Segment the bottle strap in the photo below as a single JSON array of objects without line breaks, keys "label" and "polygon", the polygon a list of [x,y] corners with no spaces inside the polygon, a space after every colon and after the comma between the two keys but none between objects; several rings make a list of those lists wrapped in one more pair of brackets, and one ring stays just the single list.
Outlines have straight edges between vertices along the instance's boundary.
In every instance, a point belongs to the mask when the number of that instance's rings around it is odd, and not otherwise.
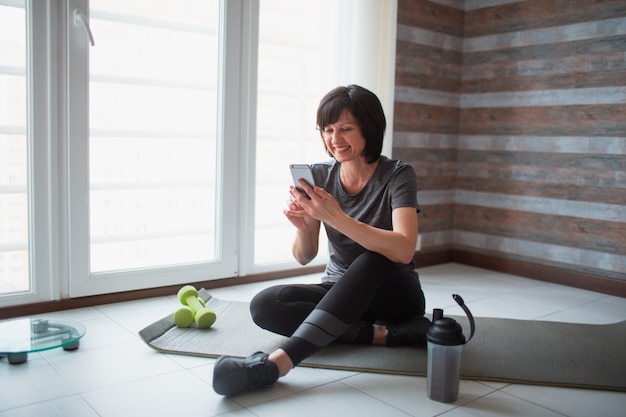
[{"label": "bottle strap", "polygon": [[474,334],[475,330],[475,325],[474,318],[471,312],[467,306],[465,304],[463,299],[460,295],[456,294],[453,294],[452,296],[459,306],[463,309],[467,316],[469,320],[471,329],[469,338],[466,340],[464,344],[468,343],[470,341]]}]

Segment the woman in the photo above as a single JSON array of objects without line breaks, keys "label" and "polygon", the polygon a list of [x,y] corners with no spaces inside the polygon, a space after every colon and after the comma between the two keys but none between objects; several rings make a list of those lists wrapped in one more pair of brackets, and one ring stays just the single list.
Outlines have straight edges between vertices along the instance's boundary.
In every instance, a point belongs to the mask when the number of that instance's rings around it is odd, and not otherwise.
[{"label": "woman", "polygon": [[306,285],[280,285],[263,290],[253,298],[250,308],[253,319],[260,327],[289,337],[283,345],[272,353],[257,352],[245,359],[223,356],[215,362],[213,385],[216,392],[223,395],[232,395],[259,388],[268,387],[307,357],[333,342],[392,346],[424,344],[430,321],[424,317],[425,301],[413,260],[418,232],[418,212],[416,174],[410,165],[381,156],[386,121],[380,101],[371,91],[355,85],[333,89],[320,102],[317,113],[317,124],[325,149],[333,160],[312,166],[315,186],[299,181],[307,196],[292,186],[285,216],[297,228],[292,254],[299,263],[307,265],[318,253],[320,225],[324,224],[329,243],[329,262],[321,283]]}]

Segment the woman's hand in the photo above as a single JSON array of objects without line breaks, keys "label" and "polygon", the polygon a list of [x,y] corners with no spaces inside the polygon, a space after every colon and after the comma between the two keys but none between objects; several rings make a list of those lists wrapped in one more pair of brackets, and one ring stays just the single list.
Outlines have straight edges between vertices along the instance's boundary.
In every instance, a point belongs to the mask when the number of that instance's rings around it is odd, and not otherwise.
[{"label": "woman's hand", "polygon": [[[294,257],[300,264],[304,265],[310,262],[317,255],[319,242],[320,222],[307,213],[305,206],[311,201],[302,193],[292,186],[289,191],[290,195],[284,214],[287,218],[297,229],[297,233],[292,248],[292,252]],[[307,184],[310,193],[313,189]]]},{"label": "woman's hand", "polygon": [[331,225],[333,224],[333,220],[338,218],[343,212],[334,197],[318,186],[312,187],[304,181],[300,181],[300,184],[305,191],[306,195],[292,186],[290,189],[290,198],[288,202],[288,208],[284,212],[288,219],[300,230],[306,230],[314,221],[325,222]]},{"label": "woman's hand", "polygon": [[315,222],[315,219],[308,215],[307,214],[304,208],[300,203],[300,201],[307,200],[309,199],[293,186],[291,186],[289,192],[289,198],[287,202],[287,208],[283,212],[289,221],[300,231],[307,231],[311,225]]},{"label": "woman's hand", "polygon": [[291,193],[295,198],[295,205],[299,210],[294,212],[294,216],[303,216],[306,220],[313,219],[327,224],[367,249],[385,256],[392,261],[406,264],[412,261],[415,251],[415,244],[418,232],[418,222],[416,209],[409,207],[395,208],[392,213],[392,230],[385,230],[368,225],[346,215],[333,196],[320,187],[312,187],[301,180],[300,184],[312,199],[308,199],[294,188]]}]

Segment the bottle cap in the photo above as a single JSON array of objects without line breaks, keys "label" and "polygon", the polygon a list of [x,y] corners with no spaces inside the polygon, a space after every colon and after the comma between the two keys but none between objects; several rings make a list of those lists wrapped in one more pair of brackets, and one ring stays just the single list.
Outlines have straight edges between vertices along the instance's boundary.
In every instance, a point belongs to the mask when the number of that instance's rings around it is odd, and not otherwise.
[{"label": "bottle cap", "polygon": [[429,329],[426,336],[428,341],[429,342],[440,345],[449,346],[461,345],[465,343],[465,337],[462,332],[462,326],[453,319],[444,317],[434,321],[433,325]]}]

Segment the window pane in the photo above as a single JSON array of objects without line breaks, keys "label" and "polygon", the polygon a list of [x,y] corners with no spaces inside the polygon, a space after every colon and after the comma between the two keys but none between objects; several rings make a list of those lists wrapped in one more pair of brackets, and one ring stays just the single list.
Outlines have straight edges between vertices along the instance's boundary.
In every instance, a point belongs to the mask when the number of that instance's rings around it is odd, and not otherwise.
[{"label": "window pane", "polygon": [[[296,231],[282,213],[288,198],[288,188],[292,181],[288,166],[292,163],[313,163],[328,159],[318,133],[315,129],[315,118],[317,106],[322,96],[333,87],[333,66],[329,64],[333,56],[335,0],[301,0],[295,1],[273,0],[260,0],[260,7],[256,171],[255,264],[291,261],[291,245]],[[326,253],[326,242],[323,235],[320,244],[320,256]]]},{"label": "window pane", "polygon": [[0,225],[0,293],[22,292],[30,290],[29,267],[29,219],[27,191],[28,187],[28,149],[26,132],[27,118],[26,61],[26,22],[24,1],[14,1],[7,5],[0,5]]},{"label": "window pane", "polygon": [[90,51],[90,207],[91,271],[96,272],[214,261],[216,257],[215,238],[216,102],[219,4],[217,0],[163,0],[144,2],[130,2],[126,0],[91,0],[90,23],[96,44]]}]

